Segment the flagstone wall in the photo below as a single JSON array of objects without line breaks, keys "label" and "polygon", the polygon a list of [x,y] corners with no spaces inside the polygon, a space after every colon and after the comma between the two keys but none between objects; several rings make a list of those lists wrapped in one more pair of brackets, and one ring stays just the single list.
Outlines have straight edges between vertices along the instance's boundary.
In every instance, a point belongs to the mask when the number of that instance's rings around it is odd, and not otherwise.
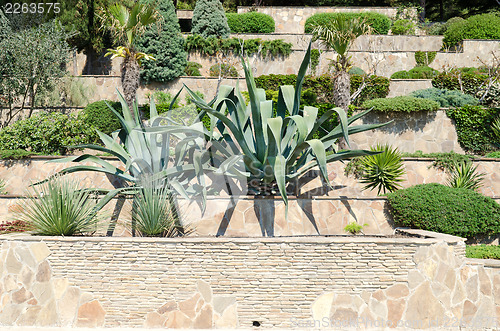
[{"label": "flagstone wall", "polygon": [[474,323],[477,328],[494,327],[500,323],[500,263],[492,261],[473,261],[464,258],[464,242],[459,238],[414,230],[413,235],[423,235],[430,238],[322,237],[255,238],[193,238],[171,239],[145,238],[109,238],[0,236],[0,325],[71,326],[205,328],[248,328],[256,323],[267,328],[311,327],[310,323],[327,323],[334,329],[338,323],[411,323],[415,325],[444,327],[452,323]]}]

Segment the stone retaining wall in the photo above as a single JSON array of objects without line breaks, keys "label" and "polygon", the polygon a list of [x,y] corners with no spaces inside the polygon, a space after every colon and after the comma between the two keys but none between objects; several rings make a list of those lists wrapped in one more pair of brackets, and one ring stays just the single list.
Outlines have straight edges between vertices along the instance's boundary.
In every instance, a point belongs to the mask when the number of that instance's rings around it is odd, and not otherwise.
[{"label": "stone retaining wall", "polygon": [[493,328],[500,323],[500,264],[488,261],[472,262],[464,258],[464,243],[458,238],[419,231],[430,238],[310,237],[255,239],[239,238],[154,239],[0,236],[0,282],[2,286],[0,313],[0,325],[51,326],[71,326],[203,328],[248,328],[257,323],[264,328],[319,327],[314,323],[327,321],[329,328],[339,328],[340,323],[413,323],[416,328],[445,327],[455,320],[468,327],[475,323],[475,329]]}]

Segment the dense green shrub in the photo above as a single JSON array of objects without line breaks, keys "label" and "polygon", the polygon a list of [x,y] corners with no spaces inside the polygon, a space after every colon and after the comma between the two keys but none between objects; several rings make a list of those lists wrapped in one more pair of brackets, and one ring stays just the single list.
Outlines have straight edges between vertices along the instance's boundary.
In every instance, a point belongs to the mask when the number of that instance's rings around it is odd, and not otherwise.
[{"label": "dense green shrub", "polygon": [[160,27],[153,25],[147,27],[145,33],[141,36],[137,42],[137,49],[145,53],[154,56],[155,61],[143,61],[141,67],[141,77],[146,83],[154,81],[161,82],[167,82],[183,75],[187,60],[187,54],[185,50],[185,41],[181,33],[178,20],[172,0],[142,0],[143,2],[156,4],[156,8],[162,17],[162,21]]},{"label": "dense green shrub", "polygon": [[203,55],[212,56],[219,52],[230,52],[240,54],[243,45],[244,52],[248,55],[254,54],[260,51],[262,57],[275,56],[289,56],[291,53],[292,44],[285,42],[281,39],[268,40],[254,39],[248,39],[244,40],[237,38],[222,39],[213,37],[209,38],[204,38],[199,35],[191,35],[186,38],[186,50],[189,52],[198,52]]},{"label": "dense green shrub", "polygon": [[482,244],[484,245],[477,245],[473,246],[469,245],[466,246],[466,257],[468,258],[487,259],[496,259],[500,260],[500,246],[486,245]]},{"label": "dense green shrub", "polygon": [[434,77],[440,73],[436,70],[427,66],[417,66],[419,67],[415,67],[408,71],[398,71],[391,75],[391,79],[430,79]]},{"label": "dense green shrub", "polygon": [[386,15],[378,13],[372,12],[365,12],[363,13],[321,13],[315,14],[311,16],[306,20],[305,25],[305,33],[312,33],[314,26],[319,25],[325,25],[329,23],[334,17],[339,15],[343,15],[347,17],[357,18],[358,17],[364,20],[372,29],[372,34],[380,34],[384,35],[388,34],[391,25],[391,21]]},{"label": "dense green shrub", "polygon": [[433,78],[432,83],[433,87],[442,89],[455,90],[460,90],[460,86],[459,77],[460,76],[463,92],[475,96],[480,87],[488,80],[488,76],[483,74],[478,74],[467,72],[462,72],[459,70],[455,70],[450,72],[444,72],[439,74]]},{"label": "dense green shrub", "polygon": [[379,98],[365,101],[362,105],[363,108],[372,108],[376,111],[385,112],[404,112],[427,111],[435,111],[439,109],[439,104],[435,101],[424,99],[407,96],[397,96],[399,97],[387,98]]},{"label": "dense green shrub", "polygon": [[414,55],[414,56],[416,63],[416,67],[428,67],[434,60],[437,54],[437,52],[433,51],[423,52],[425,51],[416,51]]},{"label": "dense green shrub", "polygon": [[202,75],[199,69],[202,68],[202,65],[196,62],[187,62],[187,64],[185,70],[185,75],[188,76],[202,76]]},{"label": "dense green shrub", "polygon": [[0,150],[0,159],[21,159],[26,158],[30,156],[38,154],[32,152],[20,149],[16,149],[14,150]]},{"label": "dense green shrub", "polygon": [[410,76],[409,72],[405,70],[401,70],[403,71],[398,71],[393,73],[390,77],[392,79],[411,79]]},{"label": "dense green shrub", "polygon": [[216,63],[210,67],[209,73],[211,77],[238,77],[238,73],[237,69],[233,66],[229,64],[225,63]]},{"label": "dense green shrub", "polygon": [[425,30],[427,35],[443,35],[446,30],[445,25],[446,27],[446,24],[442,22],[435,22],[425,26],[424,29]]},{"label": "dense green shrub", "polygon": [[448,27],[444,35],[443,42],[443,47],[452,47],[459,43],[465,39],[500,39],[500,17],[493,13],[475,15],[470,17],[464,21],[456,21]]},{"label": "dense green shrub", "polygon": [[356,66],[354,66],[347,72],[351,75],[365,76],[366,74],[366,72],[362,69]]},{"label": "dense green shrub", "polygon": [[486,154],[485,157],[490,158],[500,158],[500,151],[494,151],[496,152],[491,152]]},{"label": "dense green shrub", "polygon": [[416,26],[414,22],[412,20],[406,19],[399,19],[394,22],[391,28],[391,31],[393,35],[414,35]]},{"label": "dense green shrub", "polygon": [[494,108],[489,109],[479,106],[465,106],[461,108],[451,108],[446,111],[447,116],[455,122],[455,126],[459,142],[463,149],[469,152],[481,154],[494,150],[493,144],[500,144],[500,139],[496,137],[491,128],[491,126],[496,117],[500,115],[500,109]]},{"label": "dense green shrub", "polygon": [[318,49],[311,49],[311,65],[310,63],[311,68],[311,72],[314,74],[319,64],[320,52]]},{"label": "dense green shrub", "polygon": [[68,146],[88,143],[93,134],[94,128],[90,127],[81,120],[71,115],[67,115],[56,112],[40,112],[27,119],[17,121],[12,125],[5,128],[0,131],[0,150],[10,150],[21,149],[46,155],[64,155],[70,150]]},{"label": "dense green shrub", "polygon": [[117,111],[121,111],[121,103],[107,100],[101,100],[87,105],[79,114],[79,118],[90,128],[92,128],[93,133],[89,140],[95,142],[99,142],[100,140],[95,130],[96,129],[106,134],[110,135],[114,131],[120,129],[121,125],[118,119],[106,103],[107,103]]},{"label": "dense green shrub", "polygon": [[219,38],[229,38],[230,31],[225,13],[221,3],[219,0],[197,0],[193,13],[192,22],[192,26],[191,33],[200,35],[204,38],[214,37]]},{"label": "dense green shrub", "polygon": [[240,14],[234,13],[228,13],[226,14],[229,27],[232,33],[273,33],[275,30],[275,24],[274,19],[270,16],[262,13],[254,12],[249,12]]},{"label": "dense green shrub", "polygon": [[[355,92],[362,84],[365,79],[366,85],[362,92],[354,102],[355,105],[359,105],[364,101],[373,98],[381,98],[386,97],[389,91],[389,78],[374,75],[364,77],[360,75],[351,75],[351,94]],[[327,103],[333,101],[333,88],[332,90],[333,82],[332,77],[328,75],[323,75],[319,76],[306,76],[303,83],[304,89],[311,89],[316,94],[318,103]],[[257,87],[267,90],[277,91],[281,85],[291,85],[295,84],[296,75],[277,75],[271,74],[257,77],[255,80]]]},{"label": "dense green shrub", "polygon": [[426,99],[433,100],[439,103],[441,107],[461,107],[467,105],[478,105],[478,100],[470,95],[464,94],[457,90],[452,90],[432,88],[414,91],[409,95],[414,97]]},{"label": "dense green shrub", "polygon": [[476,235],[487,235],[500,233],[500,205],[490,198],[468,189],[457,189],[433,183],[418,185],[388,194],[389,211],[397,225],[470,238]]}]

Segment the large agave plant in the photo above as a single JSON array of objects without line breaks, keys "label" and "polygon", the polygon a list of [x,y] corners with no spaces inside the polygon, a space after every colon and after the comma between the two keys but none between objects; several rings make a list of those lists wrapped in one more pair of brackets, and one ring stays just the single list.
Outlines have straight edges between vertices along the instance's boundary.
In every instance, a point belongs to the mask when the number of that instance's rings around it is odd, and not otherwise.
[{"label": "large agave plant", "polygon": [[[208,114],[211,120],[211,130],[205,130],[206,139],[213,145],[222,147],[217,151],[224,151],[226,159],[242,155],[246,170],[243,174],[247,177],[250,189],[253,193],[263,195],[279,193],[286,204],[288,200],[286,189],[289,182],[297,182],[299,177],[314,167],[319,167],[321,179],[329,186],[326,163],[354,157],[379,153],[361,150],[336,151],[334,148],[336,140],[342,137],[349,143],[349,135],[377,128],[387,124],[377,124],[349,126],[355,121],[365,115],[369,110],[348,118],[344,110],[340,108],[334,108],[318,118],[318,108],[306,106],[301,110],[300,105],[301,89],[305,74],[310,61],[311,43],[308,48],[299,70],[295,87],[291,86],[281,86],[275,113],[272,100],[266,100],[265,91],[256,87],[252,73],[247,62],[242,60],[249,97],[248,106],[238,87],[221,86],[218,96],[208,104],[186,86],[187,90],[195,104],[201,108],[200,118]],[[322,138],[318,139],[313,138],[322,123],[330,118],[335,113],[339,114],[340,124]],[[329,149],[334,151],[330,154],[325,153]]]}]

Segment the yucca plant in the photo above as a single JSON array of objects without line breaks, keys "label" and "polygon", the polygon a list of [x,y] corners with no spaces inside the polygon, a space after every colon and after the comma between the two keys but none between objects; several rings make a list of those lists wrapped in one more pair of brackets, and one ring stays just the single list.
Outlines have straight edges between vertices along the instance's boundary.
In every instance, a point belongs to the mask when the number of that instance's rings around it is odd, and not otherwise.
[{"label": "yucca plant", "polygon": [[19,220],[26,222],[36,235],[60,236],[71,236],[92,233],[99,229],[98,228],[105,215],[94,210],[97,202],[91,191],[79,189],[79,182],[65,178],[55,177],[39,186],[32,186],[33,191],[29,194],[27,199],[21,202],[21,207],[17,213],[19,214]]},{"label": "yucca plant", "polygon": [[154,183],[149,180],[142,184],[135,197],[133,204],[132,218],[133,220],[132,225],[135,232],[142,236],[151,237],[171,237],[184,235],[188,232],[186,228],[182,223],[179,216],[176,211],[175,204],[175,198],[171,190],[166,185],[159,183]]},{"label": "yucca plant", "polygon": [[450,174],[448,182],[448,186],[455,188],[464,188],[472,190],[476,190],[480,188],[484,179],[484,174],[480,173],[477,173],[477,166],[473,166],[472,162],[467,162],[464,161],[460,162],[456,162]]},{"label": "yucca plant", "polygon": [[403,181],[402,177],[405,173],[404,166],[401,158],[402,156],[396,147],[395,150],[388,145],[383,145],[377,144],[377,146],[371,148],[371,151],[381,151],[381,153],[363,157],[360,159],[362,170],[361,183],[366,184],[362,190],[371,189],[369,190],[378,189],[378,196],[382,191],[385,195],[387,191],[393,192],[402,187],[399,183]]},{"label": "yucca plant", "polygon": [[[205,135],[210,144],[223,147],[218,151],[225,151],[227,159],[242,155],[246,171],[241,173],[247,177],[250,192],[257,195],[272,195],[278,193],[287,205],[287,185],[292,182],[296,183],[299,177],[314,167],[319,167],[320,176],[326,185],[330,186],[326,168],[327,163],[358,156],[371,155],[379,152],[353,150],[335,151],[334,146],[336,140],[342,137],[349,143],[349,135],[377,128],[387,124],[373,124],[353,126],[349,125],[369,112],[369,110],[347,118],[346,112],[340,108],[334,108],[318,118],[318,108],[312,107],[300,108],[301,87],[310,61],[311,45],[310,43],[300,67],[295,86],[280,86],[276,112],[273,112],[273,100],[266,100],[266,91],[257,88],[250,68],[246,61],[242,61],[249,97],[248,107],[238,87],[222,86],[216,98],[208,103],[203,100],[187,87],[187,91],[194,103],[201,109],[200,118],[208,114],[211,126],[210,130],[205,130]],[[340,124],[322,138],[318,139],[313,138],[322,123],[330,118],[335,113],[339,114]],[[325,153],[328,148],[333,148],[333,153],[328,155]]]}]

